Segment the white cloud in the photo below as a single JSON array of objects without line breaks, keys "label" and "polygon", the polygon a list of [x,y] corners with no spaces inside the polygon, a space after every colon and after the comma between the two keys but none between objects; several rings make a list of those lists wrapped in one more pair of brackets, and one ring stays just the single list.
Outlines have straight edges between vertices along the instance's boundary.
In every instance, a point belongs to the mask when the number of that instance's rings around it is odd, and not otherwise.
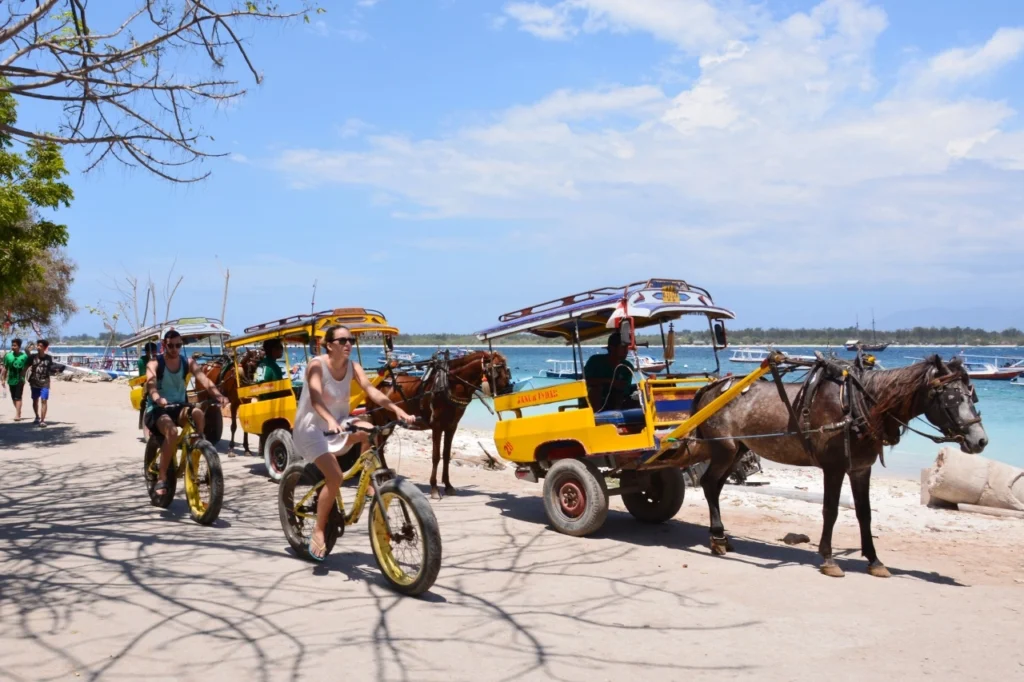
[{"label": "white cloud", "polygon": [[515,2],[507,4],[504,10],[507,15],[520,23],[521,29],[539,38],[558,40],[565,39],[576,33],[577,29],[569,23],[569,10],[568,3],[560,3],[552,7],[548,7],[538,3],[528,2]]},{"label": "white cloud", "polygon": [[927,74],[938,79],[953,81],[959,81],[984,75],[1000,68],[1019,58],[1024,51],[1024,28],[1004,28],[999,30],[983,45],[970,48],[958,48],[949,50],[938,55],[929,60]]},{"label": "white cloud", "polygon": [[[837,263],[870,262],[873,277],[928,280],[939,263],[954,264],[977,234],[1017,234],[1024,210],[1020,171],[1024,169],[1024,133],[1013,129],[1016,113],[1006,103],[899,85],[882,90],[872,68],[876,40],[887,27],[886,14],[865,0],[826,0],[812,9],[771,21],[746,8],[729,15],[705,2],[570,0],[548,5],[512,3],[505,10],[522,28],[547,38],[572,36],[574,30],[643,30],[697,52],[682,68],[699,67],[698,76],[677,92],[650,85],[557,91],[533,103],[497,112],[488,124],[465,127],[443,137],[368,136],[361,151],[308,149],[291,150],[277,159],[280,169],[309,188],[330,183],[360,184],[387,196],[392,214],[420,218],[468,217],[519,220],[539,226],[527,238],[572,244],[599,252],[606,240],[594,240],[593,234],[613,234],[624,262],[635,256],[655,262],[694,252],[709,255],[684,261],[695,273],[721,274],[714,254],[747,250],[760,256],[743,265],[750,283],[834,280]],[[948,74],[981,75],[1010,59],[1008,32],[1000,30],[985,46],[957,53],[960,67],[945,52],[928,62]],[[657,23],[658,12],[684,5],[714,29],[700,39]],[[997,238],[977,243],[978,250],[1006,248]],[[813,248],[791,248],[794,243],[814,244]]]},{"label": "white cloud", "polygon": [[519,22],[522,29],[543,38],[564,39],[577,34],[580,30],[591,32],[606,30],[617,32],[644,31],[689,51],[722,44],[730,39],[741,37],[750,31],[748,23],[756,19],[757,13],[753,10],[730,14],[719,10],[710,0],[562,0],[551,4],[513,2],[506,6],[505,11],[511,18]]}]

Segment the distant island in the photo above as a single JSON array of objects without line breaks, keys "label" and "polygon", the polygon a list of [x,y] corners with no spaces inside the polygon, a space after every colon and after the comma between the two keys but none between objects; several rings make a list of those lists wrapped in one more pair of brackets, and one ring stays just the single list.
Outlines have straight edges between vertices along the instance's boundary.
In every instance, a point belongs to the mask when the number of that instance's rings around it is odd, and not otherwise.
[{"label": "distant island", "polygon": [[[960,327],[916,327],[892,331],[876,331],[875,338],[898,345],[920,346],[925,345],[952,345],[975,346],[997,345],[1024,346],[1024,331],[1014,328],[998,331]],[[728,330],[729,345],[771,345],[840,346],[850,339],[870,340],[870,332],[853,328],[812,329],[760,328]],[[467,346],[481,344],[473,334],[428,333],[424,334],[400,334],[395,340],[396,345],[439,346]],[[521,334],[502,339],[494,344],[503,346],[532,345],[563,345],[563,341],[542,338],[527,334]],[[109,335],[62,335],[56,343],[67,346],[83,345],[106,345]],[[676,344],[681,345],[709,345],[711,340],[709,331],[676,331]],[[115,334],[114,343],[128,338],[129,334]],[[656,333],[650,336],[653,345],[660,345],[660,338]]]}]

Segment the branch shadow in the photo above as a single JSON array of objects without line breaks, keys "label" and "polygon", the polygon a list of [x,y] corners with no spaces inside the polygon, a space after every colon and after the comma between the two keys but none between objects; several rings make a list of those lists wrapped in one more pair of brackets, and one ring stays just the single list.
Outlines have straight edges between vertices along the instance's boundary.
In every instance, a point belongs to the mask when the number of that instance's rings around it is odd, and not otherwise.
[{"label": "branch shadow", "polygon": [[[628,512],[609,510],[605,525],[593,536],[645,547],[663,547],[693,554],[709,555],[709,533],[707,527],[675,519],[659,524],[638,523]],[[822,559],[817,551],[789,545],[766,542],[753,538],[729,535],[735,550],[719,558],[769,570],[798,565],[818,569]],[[491,495],[492,500],[486,504],[499,509],[503,515],[517,520],[544,526],[552,532],[557,533],[551,525],[544,511],[542,501],[538,498],[498,493]],[[967,586],[953,578],[934,572],[901,569],[887,566],[893,575],[941,585],[963,587]],[[860,550],[850,549],[834,552],[834,558],[844,571],[866,572],[867,560],[849,557]]]}]

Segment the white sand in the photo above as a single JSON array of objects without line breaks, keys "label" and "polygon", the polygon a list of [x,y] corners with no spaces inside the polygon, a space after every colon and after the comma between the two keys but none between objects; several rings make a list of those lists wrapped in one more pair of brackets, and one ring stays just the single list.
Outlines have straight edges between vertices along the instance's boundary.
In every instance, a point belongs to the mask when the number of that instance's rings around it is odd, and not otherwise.
[{"label": "white sand", "polygon": [[[894,678],[967,680],[1020,679],[1024,671],[1024,551],[1024,522],[921,508],[914,482],[880,480],[873,496],[876,545],[895,577],[886,581],[865,575],[853,511],[841,511],[834,542],[846,579],[820,576],[813,546],[788,547],[777,540],[790,531],[818,538],[820,507],[727,486],[722,509],[737,552],[714,558],[707,549],[707,512],[699,491],[690,491],[678,518],[656,527],[637,524],[614,498],[607,525],[592,538],[570,538],[548,528],[539,495],[542,486],[515,480],[511,467],[495,472],[468,465],[452,469],[462,494],[434,503],[444,542],[443,568],[434,589],[422,599],[400,598],[384,586],[370,551],[364,522],[349,529],[325,564],[315,565],[290,557],[277,519],[276,490],[253,457],[223,458],[227,493],[220,522],[205,529],[190,522],[181,494],[166,512],[149,506],[141,477],[142,448],[124,385],[55,383],[49,430],[12,424],[9,401],[0,410],[0,679],[312,679],[314,675],[346,679],[427,680],[683,680],[706,679],[795,680]],[[417,482],[425,482],[429,468],[422,436],[406,434],[390,444],[389,462]],[[772,486],[821,490],[817,472],[770,470]],[[484,434],[460,433],[455,451],[475,457]]]}]

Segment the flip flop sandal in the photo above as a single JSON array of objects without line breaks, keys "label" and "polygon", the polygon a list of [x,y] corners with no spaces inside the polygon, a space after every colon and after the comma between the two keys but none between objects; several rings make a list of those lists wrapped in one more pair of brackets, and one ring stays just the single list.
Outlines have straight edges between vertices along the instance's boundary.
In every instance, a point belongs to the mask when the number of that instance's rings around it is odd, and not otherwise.
[{"label": "flip flop sandal", "polygon": [[158,495],[162,495],[167,493],[168,486],[166,481],[158,481],[154,489],[154,494]]},{"label": "flip flop sandal", "polygon": [[49,425],[44,421],[39,421],[38,424],[39,427],[46,427]]},{"label": "flip flop sandal", "polygon": [[[326,555],[326,548],[325,544],[319,544],[314,545],[312,537],[306,544],[306,549],[309,557],[318,562],[322,562]],[[318,548],[323,550],[324,554],[319,556],[313,553],[313,548],[315,546]]]}]

